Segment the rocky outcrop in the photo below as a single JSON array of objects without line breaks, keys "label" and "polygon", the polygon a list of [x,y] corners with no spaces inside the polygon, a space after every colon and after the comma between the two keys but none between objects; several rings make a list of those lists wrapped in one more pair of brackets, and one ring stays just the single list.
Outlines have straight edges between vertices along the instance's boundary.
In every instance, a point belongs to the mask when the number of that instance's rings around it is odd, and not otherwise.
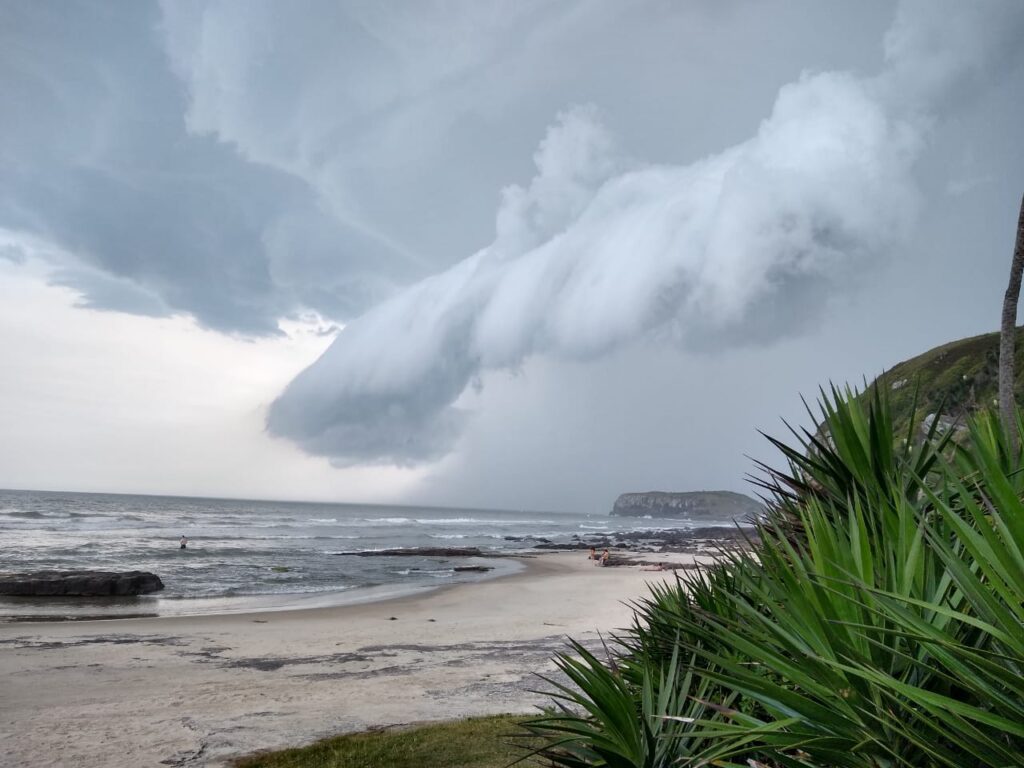
[{"label": "rocky outcrop", "polygon": [[661,492],[627,493],[619,496],[611,512],[613,516],[625,516],[640,517],[644,516],[723,521],[748,518],[761,514],[763,507],[755,500],[742,494],[726,491],[701,491],[697,492]]},{"label": "rocky outcrop", "polygon": [[694,554],[718,551],[724,549],[744,548],[754,545],[759,541],[754,528],[733,526],[710,526],[712,527],[679,528],[597,534],[573,535],[570,541],[558,543],[536,544],[533,548],[537,550],[578,550],[594,548],[601,549],[607,548],[635,552],[670,552]]},{"label": "rocky outcrop", "polygon": [[133,596],[162,590],[164,586],[159,577],[152,573],[139,571],[121,572],[87,571],[41,571],[32,573],[14,574],[0,574],[0,595],[13,596],[48,597]]}]

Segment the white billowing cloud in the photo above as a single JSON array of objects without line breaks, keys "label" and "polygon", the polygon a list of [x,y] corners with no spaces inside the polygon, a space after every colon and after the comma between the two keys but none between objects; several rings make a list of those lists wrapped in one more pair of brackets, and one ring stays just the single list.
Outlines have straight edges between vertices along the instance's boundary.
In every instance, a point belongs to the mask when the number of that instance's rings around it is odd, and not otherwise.
[{"label": "white billowing cloud", "polygon": [[538,174],[528,188],[506,190],[495,243],[444,273],[417,284],[350,324],[328,352],[292,383],[270,413],[270,431],[297,439],[305,448],[343,462],[361,460],[406,462],[437,458],[453,446],[462,416],[453,404],[479,369],[513,367],[533,353],[586,358],[669,323],[708,332],[742,323],[760,298],[812,282],[826,281],[846,267],[874,257],[897,237],[914,204],[909,172],[915,143],[906,139],[907,127],[888,118],[865,84],[843,75],[818,75],[784,88],[773,112],[750,141],[687,167],[649,167],[608,175],[615,164],[605,152],[609,141],[589,110],[570,110],[552,127],[536,156]]},{"label": "white billowing cloud", "polygon": [[592,106],[580,106],[561,114],[556,126],[547,133],[534,156],[537,173],[528,188],[512,185],[504,189],[496,223],[496,239],[490,248],[493,252],[510,256],[524,253],[554,236],[580,216],[593,197],[594,191],[617,169],[612,137],[598,121],[597,110]]},{"label": "white billowing cloud", "polygon": [[922,107],[935,104],[939,84],[956,85],[964,68],[984,72],[986,56],[1005,57],[1006,26],[1022,29],[1023,8],[1003,3],[1001,24],[993,42],[990,23],[967,23],[990,7],[944,15],[933,6],[903,6],[887,39],[887,69],[880,77],[866,78],[840,72],[805,75],[780,90],[771,113],[749,140],[687,166],[623,167],[610,153],[611,141],[590,108],[573,108],[560,115],[535,156],[537,175],[528,187],[506,189],[493,244],[444,272],[412,286],[349,324],[325,354],[292,382],[270,410],[268,429],[338,463],[414,463],[438,459],[454,447],[465,416],[457,407],[458,398],[481,371],[516,367],[533,354],[579,359],[599,355],[645,334],[667,331],[684,343],[704,345],[737,337],[775,338],[807,322],[828,292],[891,251],[913,219],[916,199],[912,167],[925,141],[929,120]]}]

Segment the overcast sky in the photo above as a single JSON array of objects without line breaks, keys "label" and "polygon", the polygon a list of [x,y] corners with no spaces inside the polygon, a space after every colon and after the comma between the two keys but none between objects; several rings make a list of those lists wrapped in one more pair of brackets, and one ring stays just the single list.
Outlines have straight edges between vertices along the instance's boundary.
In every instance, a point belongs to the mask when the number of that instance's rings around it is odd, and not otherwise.
[{"label": "overcast sky", "polygon": [[944,341],[996,329],[1024,181],[1024,5],[1016,0],[861,2],[715,0],[383,2],[224,0],[0,2],[0,487],[604,511],[621,491],[744,489],[751,456],[773,459],[757,429],[778,433],[822,383],[857,382]]}]

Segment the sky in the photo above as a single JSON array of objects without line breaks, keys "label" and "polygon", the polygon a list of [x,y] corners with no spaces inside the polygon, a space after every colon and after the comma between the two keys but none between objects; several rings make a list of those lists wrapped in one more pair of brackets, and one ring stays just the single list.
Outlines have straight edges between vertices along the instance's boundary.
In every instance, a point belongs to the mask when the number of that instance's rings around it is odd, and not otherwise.
[{"label": "sky", "polygon": [[801,401],[829,382],[859,384],[898,362],[951,339],[997,330],[1023,184],[1024,5],[1014,0],[864,2],[719,0],[379,2],[232,0],[0,2],[0,460],[0,487],[603,512],[627,490],[747,490],[754,459],[777,460],[759,430],[782,435],[783,421],[806,422]]}]

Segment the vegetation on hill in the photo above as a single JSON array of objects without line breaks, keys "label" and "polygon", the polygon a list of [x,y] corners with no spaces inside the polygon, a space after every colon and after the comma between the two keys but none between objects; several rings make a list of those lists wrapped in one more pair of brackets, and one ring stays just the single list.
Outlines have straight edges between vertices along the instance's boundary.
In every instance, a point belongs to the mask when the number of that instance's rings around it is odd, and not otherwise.
[{"label": "vegetation on hill", "polygon": [[977,768],[1024,765],[1024,477],[1020,449],[1014,449],[993,411],[968,420],[968,434],[956,443],[933,427],[921,441],[899,441],[887,396],[895,390],[879,386],[869,397],[845,396],[835,389],[820,403],[826,440],[807,432],[793,447],[773,440],[789,461],[785,470],[768,469],[760,484],[770,504],[757,528],[761,541],[756,551],[734,551],[706,572],[691,572],[639,602],[635,625],[615,639],[605,660],[578,648],[556,660],[570,682],[554,683],[562,710],[525,723],[530,732],[547,740],[540,752],[555,766],[638,768],[711,765],[738,768]]},{"label": "vegetation on hill", "polygon": [[[869,394],[877,387],[886,390],[891,407],[896,435],[900,437],[907,435],[916,394],[919,417],[929,414],[940,414],[948,418],[948,422],[965,425],[967,417],[998,404],[998,377],[999,333],[991,333],[947,343],[894,366],[876,379],[868,389]],[[1024,401],[1024,354],[1015,360],[1015,395],[1018,402]],[[1024,328],[1017,329],[1017,347],[1024,345]]]}]

